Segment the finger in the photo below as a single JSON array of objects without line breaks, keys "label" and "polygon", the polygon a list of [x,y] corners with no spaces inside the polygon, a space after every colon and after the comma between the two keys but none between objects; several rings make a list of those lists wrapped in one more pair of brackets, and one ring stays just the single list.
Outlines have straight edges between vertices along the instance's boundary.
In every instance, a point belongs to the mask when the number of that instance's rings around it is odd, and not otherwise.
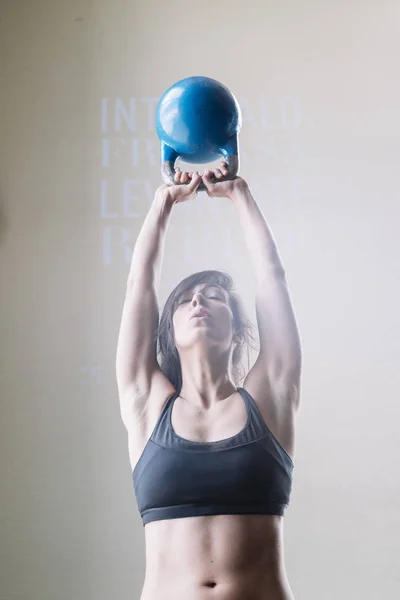
[{"label": "finger", "polygon": [[216,168],[215,171],[215,175],[217,179],[219,179],[223,177],[223,175],[222,171],[218,168]]},{"label": "finger", "polygon": [[212,170],[211,172],[208,168],[204,173],[202,177],[202,179],[207,189],[210,190],[213,185],[213,183],[211,179],[212,175]]},{"label": "finger", "polygon": [[181,183],[187,183],[187,182],[189,179],[188,173],[187,172],[183,172],[181,176]]},{"label": "finger", "polygon": [[211,178],[211,171],[208,169],[207,168],[204,172],[202,177],[203,181],[209,183]]},{"label": "finger", "polygon": [[202,178],[198,172],[194,173],[190,183],[188,185],[188,189],[190,193],[194,192],[198,187],[202,179]]},{"label": "finger", "polygon": [[224,176],[227,176],[229,174],[229,170],[227,164],[224,162],[223,161],[220,165],[220,169]]},{"label": "finger", "polygon": [[179,183],[180,179],[180,170],[181,169],[177,168],[176,167],[175,172],[174,178],[175,182]]}]

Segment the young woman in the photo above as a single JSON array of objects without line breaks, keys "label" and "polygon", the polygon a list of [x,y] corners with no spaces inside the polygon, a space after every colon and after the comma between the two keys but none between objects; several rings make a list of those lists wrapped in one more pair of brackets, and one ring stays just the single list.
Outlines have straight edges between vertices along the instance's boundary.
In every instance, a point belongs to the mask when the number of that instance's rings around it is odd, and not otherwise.
[{"label": "young woman", "polygon": [[[145,526],[146,571],[141,600],[294,600],[285,571],[283,541],[283,518],[292,490],[295,418],[299,406],[301,367],[301,345],[284,269],[272,234],[246,182],[239,177],[232,181],[219,181],[227,172],[226,163],[221,163],[214,173],[218,182],[212,183],[212,172],[207,170],[203,176],[176,171],[176,186],[162,186],[158,189],[135,246],[127,287],[118,344],[116,368],[122,418],[128,432],[129,452],[138,507]],[[172,209],[178,203],[194,199],[202,178],[209,196],[227,197],[236,208],[256,277],[256,310],[260,347],[257,359],[239,388],[241,354],[251,339],[251,328],[229,275],[214,270],[197,273],[183,280],[169,296],[159,324],[157,296],[167,228]]]}]

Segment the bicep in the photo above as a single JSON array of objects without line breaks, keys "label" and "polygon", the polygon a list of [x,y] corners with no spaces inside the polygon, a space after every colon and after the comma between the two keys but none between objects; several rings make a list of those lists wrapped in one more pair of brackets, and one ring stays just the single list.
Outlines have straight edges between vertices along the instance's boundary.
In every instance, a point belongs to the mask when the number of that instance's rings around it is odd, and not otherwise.
[{"label": "bicep", "polygon": [[128,281],[119,330],[116,357],[116,369],[117,383],[120,396],[126,396],[127,394],[142,395],[149,391],[154,371],[158,368],[157,357],[157,334],[159,314],[156,292],[153,285],[141,285],[135,282]]}]

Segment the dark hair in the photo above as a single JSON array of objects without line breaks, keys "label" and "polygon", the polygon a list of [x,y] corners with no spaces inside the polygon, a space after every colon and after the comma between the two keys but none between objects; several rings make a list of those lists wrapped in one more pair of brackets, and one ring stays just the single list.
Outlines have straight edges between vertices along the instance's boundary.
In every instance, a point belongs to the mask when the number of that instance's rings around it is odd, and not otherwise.
[{"label": "dark hair", "polygon": [[158,360],[160,368],[179,393],[182,386],[182,375],[179,355],[174,341],[173,318],[176,306],[176,302],[182,293],[201,283],[216,284],[222,287],[228,292],[230,306],[233,313],[236,345],[232,357],[232,375],[236,388],[244,378],[246,373],[241,363],[245,344],[247,348],[248,370],[250,366],[249,347],[256,349],[258,339],[254,334],[255,329],[253,323],[247,318],[240,296],[234,291],[233,280],[231,276],[224,272],[213,270],[208,270],[193,274],[182,280],[170,294],[164,306],[157,332],[157,343]]}]

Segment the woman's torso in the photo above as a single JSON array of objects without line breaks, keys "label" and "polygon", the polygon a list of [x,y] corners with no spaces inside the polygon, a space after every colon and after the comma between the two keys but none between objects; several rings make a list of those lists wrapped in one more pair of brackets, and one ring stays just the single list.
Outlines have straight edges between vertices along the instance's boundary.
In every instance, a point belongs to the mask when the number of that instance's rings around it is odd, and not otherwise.
[{"label": "woman's torso", "polygon": [[[283,544],[283,517],[278,515],[214,515],[153,521],[145,525],[146,555],[146,572],[144,586],[140,600],[159,600],[161,591],[163,600],[209,600],[294,600],[285,572]],[[244,427],[247,417],[246,405],[238,391],[227,400],[221,402],[212,410],[202,411],[185,402],[179,396],[174,403],[171,418],[174,432],[183,438],[197,442],[212,442],[233,436]],[[167,398],[175,391],[172,385],[168,382],[157,390],[157,396],[147,399],[146,408],[134,418],[129,436],[129,453],[133,471],[156,424]],[[293,459],[294,435],[293,423],[272,423],[272,414],[252,396],[270,431]]]}]

